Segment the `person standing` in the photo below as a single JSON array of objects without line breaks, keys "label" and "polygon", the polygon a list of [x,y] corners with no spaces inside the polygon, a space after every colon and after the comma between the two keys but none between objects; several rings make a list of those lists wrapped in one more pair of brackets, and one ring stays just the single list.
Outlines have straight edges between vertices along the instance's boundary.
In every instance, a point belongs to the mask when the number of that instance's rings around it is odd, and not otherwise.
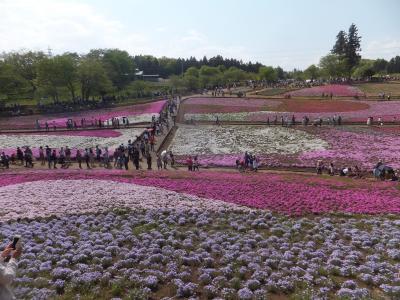
[{"label": "person standing", "polygon": [[[52,150],[51,159],[50,159],[52,163],[53,161],[53,168],[56,169],[58,168],[56,167],[57,161],[57,154],[55,149]],[[51,165],[50,163],[49,167],[49,169]]]},{"label": "person standing", "polygon": [[48,162],[48,167],[50,170],[51,166],[51,148],[48,147],[50,146],[46,145],[45,149],[47,162]]},{"label": "person standing", "polygon": [[157,158],[157,169],[160,170],[162,169],[162,160],[160,155],[158,153]]},{"label": "person standing", "polygon": [[174,167],[175,161],[174,155],[173,154],[171,150],[169,153],[169,154],[171,162],[171,167]]},{"label": "person standing", "polygon": [[20,160],[22,166],[24,163],[24,155],[20,147],[17,147],[17,160]]},{"label": "person standing", "polygon": [[82,164],[82,155],[79,149],[78,149],[76,153],[76,160],[78,163],[80,169],[82,169],[81,162]]},{"label": "person standing", "polygon": [[92,148],[89,148],[89,159],[91,168],[94,168],[94,153]]},{"label": "person standing", "polygon": [[133,152],[133,162],[135,166],[136,170],[139,170],[139,156],[140,154],[137,148],[138,147],[134,147]]},{"label": "person standing", "polygon": [[104,151],[103,158],[104,167],[108,169],[110,168],[110,161],[109,156],[108,147],[105,147]]},{"label": "person standing", "polygon": [[44,150],[42,146],[40,146],[39,149],[39,159],[41,163],[42,166],[45,165],[45,161]]},{"label": "person standing", "polygon": [[123,161],[125,169],[126,170],[128,170],[129,154],[128,149],[125,149],[123,152]]},{"label": "person standing", "polygon": [[155,141],[155,137],[154,136],[150,136],[150,150],[154,152],[155,150],[154,149]]},{"label": "person standing", "polygon": [[253,159],[253,164],[252,168],[253,166],[253,171],[257,172],[258,170],[259,164],[258,159],[254,154]]},{"label": "person standing", "polygon": [[147,164],[148,168],[146,169],[151,170],[152,168],[152,158],[150,153],[148,153],[147,156]]},{"label": "person standing", "polygon": [[168,160],[168,156],[166,150],[164,150],[161,154],[163,162],[164,169],[167,169]]},{"label": "person standing", "polygon": [[87,165],[87,169],[91,169],[89,162],[90,162],[90,154],[88,149],[86,147],[85,152],[85,156],[84,154],[86,165]]},{"label": "person standing", "polygon": [[[16,277],[17,265],[18,265],[17,260],[21,255],[22,251],[22,247],[17,245],[18,246],[14,249],[12,244],[9,244],[3,251],[0,256],[0,299],[5,300],[9,300],[16,299],[10,287]],[[9,261],[5,262],[8,257],[11,257]]]},{"label": "person standing", "polygon": [[69,166],[71,162],[71,149],[67,146],[66,145],[65,152],[66,162],[67,166]]},{"label": "person standing", "polygon": [[194,158],[193,163],[193,171],[197,171],[195,170],[199,171],[199,164],[197,154]]},{"label": "person standing", "polygon": [[187,160],[188,170],[189,171],[193,171],[193,161],[191,156],[189,156]]}]

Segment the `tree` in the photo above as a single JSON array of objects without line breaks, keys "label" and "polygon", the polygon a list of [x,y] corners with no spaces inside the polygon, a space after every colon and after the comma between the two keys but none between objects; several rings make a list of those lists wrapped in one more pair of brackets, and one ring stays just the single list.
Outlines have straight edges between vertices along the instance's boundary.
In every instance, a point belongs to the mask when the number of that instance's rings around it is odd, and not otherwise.
[{"label": "tree", "polygon": [[304,74],[307,78],[308,79],[314,80],[318,78],[320,74],[320,71],[318,67],[313,64],[312,63],[304,72]]},{"label": "tree", "polygon": [[347,42],[345,55],[347,60],[348,69],[349,71],[358,64],[361,58],[362,57],[358,54],[361,50],[360,41],[361,43],[361,38],[358,34],[358,30],[355,24],[351,24],[351,25],[348,32],[348,40]]},{"label": "tree", "polygon": [[70,93],[72,101],[76,99],[76,87],[78,83],[77,69],[79,59],[79,55],[67,53],[60,56],[57,56],[54,58],[59,66],[61,72],[60,77],[61,84],[67,88]]},{"label": "tree", "polygon": [[387,69],[388,63],[389,62],[384,59],[376,59],[373,63],[373,67],[374,73],[385,73]]},{"label": "tree", "polygon": [[342,30],[337,34],[336,38],[336,42],[331,51],[332,54],[335,54],[340,56],[344,56],[346,53],[347,46],[348,42],[346,33]]},{"label": "tree", "polygon": [[321,58],[319,65],[324,76],[325,77],[332,77],[334,78],[341,77],[345,76],[346,72],[346,62],[339,55],[333,54],[329,54]]},{"label": "tree", "polygon": [[47,57],[40,61],[38,68],[38,76],[37,83],[38,81],[38,86],[44,94],[50,95],[55,103],[59,102],[60,90],[63,86],[62,72],[63,74],[62,66],[57,58]]},{"label": "tree", "polygon": [[236,67],[231,67],[223,73],[223,79],[224,83],[232,83],[244,80],[248,77],[245,71],[242,70]]},{"label": "tree", "polygon": [[277,75],[278,79],[282,80],[285,79],[286,75],[285,77],[285,73],[283,69],[279,66],[276,69],[275,67],[275,71]]},{"label": "tree", "polygon": [[184,75],[185,76],[190,76],[199,77],[199,69],[198,69],[195,67],[191,67],[187,69]]},{"label": "tree", "polygon": [[13,66],[15,72],[23,79],[29,84],[30,88],[28,91],[32,99],[38,87],[37,85],[38,67],[39,63],[46,57],[44,53],[40,52],[29,51],[27,52],[12,52],[4,55],[4,62],[5,62]]},{"label": "tree", "polygon": [[353,71],[352,76],[358,78],[367,78],[372,77],[375,73],[373,66],[374,66],[374,61],[372,60],[366,59],[362,59],[357,66],[358,67],[355,67]]},{"label": "tree", "polygon": [[178,90],[185,87],[186,85],[184,79],[180,76],[177,75],[173,75],[169,77],[169,81],[170,85],[173,90]]},{"label": "tree", "polygon": [[387,68],[387,72],[390,73],[400,73],[400,56],[397,56],[393,58],[389,61]]},{"label": "tree", "polygon": [[342,29],[337,35],[335,44],[331,50],[331,54],[337,55],[341,64],[344,64],[346,67],[346,75],[350,76],[352,69],[357,66],[361,58],[360,54],[361,48],[360,43],[362,38],[358,34],[358,30],[355,24],[351,24],[348,31],[347,35]]},{"label": "tree", "polygon": [[112,82],[119,92],[120,91],[127,86],[130,82],[134,80],[135,76],[135,70],[134,61],[132,57],[126,51],[122,51],[118,49],[108,49],[104,51],[102,61],[108,77]]},{"label": "tree", "polygon": [[265,66],[267,67],[260,67],[258,72],[259,74],[260,79],[265,80],[268,82],[273,82],[277,80],[278,76],[276,72],[273,67],[269,66]]},{"label": "tree", "polygon": [[199,75],[200,83],[202,87],[213,87],[220,84],[221,82],[221,71],[216,67],[211,67],[204,65],[200,68],[199,73]]},{"label": "tree", "polygon": [[112,83],[108,77],[106,72],[101,62],[95,59],[87,57],[83,59],[78,67],[78,77],[80,85],[82,99],[89,100],[90,96],[101,95],[105,95],[112,87]]},{"label": "tree", "polygon": [[140,97],[144,97],[146,93],[146,89],[147,91],[149,87],[148,85],[150,85],[146,82],[142,80],[136,80],[130,84],[130,89],[135,93],[138,98]]},{"label": "tree", "polygon": [[14,66],[8,63],[0,61],[0,96],[4,95],[8,98],[21,93],[21,90],[25,90],[29,83],[18,73]]}]

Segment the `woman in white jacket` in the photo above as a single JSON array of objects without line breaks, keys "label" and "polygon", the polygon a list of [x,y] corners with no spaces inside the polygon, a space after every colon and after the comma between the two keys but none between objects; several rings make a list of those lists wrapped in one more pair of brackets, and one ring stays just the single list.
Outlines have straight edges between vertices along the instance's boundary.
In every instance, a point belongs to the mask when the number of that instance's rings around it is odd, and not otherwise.
[{"label": "woman in white jacket", "polygon": [[[15,249],[12,248],[12,243],[5,248],[5,249],[0,256],[0,300],[11,300],[15,299],[11,289],[11,285],[16,276],[17,264],[17,260],[20,256],[22,251],[22,247],[18,247]],[[4,260],[11,255],[11,259],[7,262]]]}]

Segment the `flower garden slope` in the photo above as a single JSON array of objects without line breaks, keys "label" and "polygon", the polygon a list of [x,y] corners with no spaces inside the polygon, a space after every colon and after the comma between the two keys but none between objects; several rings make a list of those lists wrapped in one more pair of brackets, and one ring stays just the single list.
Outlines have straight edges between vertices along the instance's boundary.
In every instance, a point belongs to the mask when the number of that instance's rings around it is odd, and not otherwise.
[{"label": "flower garden slope", "polygon": [[38,156],[38,149],[41,145],[43,147],[47,145],[51,148],[59,149],[67,146],[75,152],[77,149],[82,150],[86,148],[92,148],[98,145],[103,148],[108,147],[110,151],[116,148],[121,144],[125,143],[129,140],[135,140],[137,136],[140,136],[143,131],[143,128],[129,128],[112,131],[107,130],[93,131],[86,131],[79,135],[75,131],[65,132],[60,135],[47,134],[43,133],[37,134],[19,134],[13,135],[9,134],[5,135],[0,135],[0,150],[10,154],[15,152],[17,147],[30,146],[32,149],[35,156]]},{"label": "flower garden slope", "polygon": [[[73,204],[84,212],[95,208],[88,203],[95,200],[97,194],[96,189],[102,190],[102,185],[94,182],[92,186],[85,185],[84,180],[107,180],[112,181],[111,186],[115,183],[133,184],[133,187],[123,186],[117,195],[121,194],[121,199],[126,199],[128,208],[130,203],[128,192],[125,196],[125,191],[134,191],[136,185],[154,187],[207,199],[212,205],[213,199],[251,208],[267,209],[277,212],[293,215],[322,214],[330,212],[368,214],[400,213],[400,194],[394,182],[374,182],[336,177],[321,178],[310,175],[274,175],[266,173],[253,174],[249,175],[229,172],[211,172],[203,171],[199,173],[181,171],[171,172],[130,172],[115,170],[110,171],[60,170],[54,171],[12,172],[4,172],[0,178],[3,207],[8,207],[8,211],[4,211],[2,215],[18,211],[22,205],[26,207],[30,200],[25,200],[21,193],[27,193],[28,189],[22,190],[25,183],[33,182],[25,187],[31,188],[32,193],[31,197],[32,201],[38,201],[39,206],[48,205],[48,210],[53,212],[57,209],[67,210],[68,204],[64,209],[62,200],[47,204],[45,194],[48,190],[43,190],[44,183],[35,185],[36,181],[56,180],[76,180],[73,186],[75,190],[71,190],[67,181],[63,185],[63,181],[58,182],[60,187],[52,189],[58,199],[67,199],[75,193],[82,194],[83,199],[87,199],[87,204]],[[112,194],[105,192],[105,196],[99,195],[104,201],[106,209],[115,201],[117,207],[120,203]],[[16,193],[22,196],[16,199]],[[12,186],[16,184],[23,184],[17,187]],[[75,202],[76,197],[71,200]],[[100,209],[104,207],[99,204]],[[109,200],[106,195],[110,196]]]},{"label": "flower garden slope", "polygon": [[275,153],[292,154],[300,151],[323,150],[329,145],[320,139],[303,131],[288,128],[274,127],[246,126],[188,126],[182,125],[178,129],[172,142],[169,148],[177,155],[193,155],[216,154],[232,154],[241,155],[247,151],[257,155]]},{"label": "flower garden slope", "polygon": [[0,187],[0,201],[2,209],[0,213],[0,221],[7,221],[12,219],[23,218],[33,219],[39,217],[62,216],[74,213],[95,213],[116,208],[144,209],[165,208],[181,210],[200,209],[217,211],[227,209],[237,210],[239,209],[246,210],[246,208],[218,200],[202,199],[195,196],[187,195],[158,188],[127,183],[87,179],[89,180],[51,180],[28,182]]},{"label": "flower garden slope", "polygon": [[114,117],[121,117],[125,116],[129,118],[130,123],[145,122],[151,122],[151,116],[160,113],[166,102],[164,99],[160,101],[152,102],[143,104],[139,104],[127,106],[121,106],[112,108],[92,110],[77,112],[72,112],[47,115],[37,115],[23,116],[8,118],[0,118],[0,128],[10,130],[8,129],[34,128],[37,118],[43,128],[44,124],[47,120],[52,127],[54,121],[57,127],[65,127],[68,119],[70,118],[80,126],[82,118],[85,118],[89,124],[95,119],[99,119],[105,121]]},{"label": "flower garden slope", "polygon": [[331,94],[336,97],[351,97],[364,96],[366,95],[355,86],[334,84],[332,85],[325,85],[308,88],[301,89],[286,93],[286,95],[289,95],[293,97],[321,97],[323,94],[327,96]]},{"label": "flower garden slope", "polygon": [[307,299],[307,294],[319,299],[328,299],[345,297],[351,299],[372,299],[377,295],[393,299],[400,298],[398,271],[400,256],[399,246],[400,222],[398,218],[372,217],[365,218],[341,217],[290,218],[271,214],[267,212],[232,212],[226,211],[152,209],[144,211],[120,211],[60,217],[33,221],[11,222],[0,227],[1,248],[7,244],[7,238],[17,233],[21,235],[25,243],[14,288],[17,299],[93,298],[106,299],[127,295],[145,298],[160,299],[165,297],[182,298],[267,299],[274,296]]}]

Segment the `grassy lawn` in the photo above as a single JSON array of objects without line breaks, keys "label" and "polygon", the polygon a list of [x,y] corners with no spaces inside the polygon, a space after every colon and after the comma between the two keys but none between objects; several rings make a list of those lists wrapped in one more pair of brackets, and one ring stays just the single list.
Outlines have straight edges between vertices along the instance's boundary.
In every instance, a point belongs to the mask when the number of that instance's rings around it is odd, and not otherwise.
[{"label": "grassy lawn", "polygon": [[400,94],[400,82],[393,82],[389,83],[370,83],[356,84],[355,86],[357,87],[368,95],[373,96],[378,96],[378,94],[384,92],[386,95],[390,93],[394,96],[399,96]]}]

